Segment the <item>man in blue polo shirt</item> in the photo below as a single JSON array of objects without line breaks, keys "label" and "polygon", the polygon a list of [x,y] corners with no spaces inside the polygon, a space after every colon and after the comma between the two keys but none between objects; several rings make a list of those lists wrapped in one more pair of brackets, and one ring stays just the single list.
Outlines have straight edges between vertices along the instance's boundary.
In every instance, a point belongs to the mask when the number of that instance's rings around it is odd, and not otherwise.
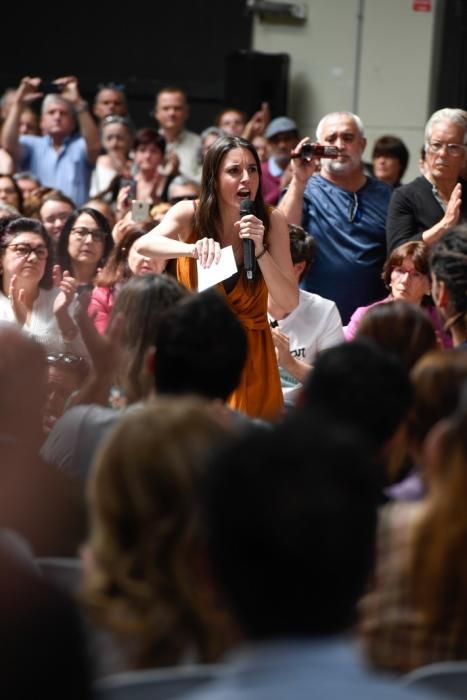
[{"label": "man in blue polo shirt", "polygon": [[303,288],[332,300],[337,304],[344,325],[358,306],[365,306],[383,297],[386,293],[380,276],[386,255],[385,228],[386,214],[392,190],[389,186],[364,174],[362,167],[362,157],[366,142],[360,117],[348,112],[336,112],[325,115],[318,125],[316,135],[320,144],[338,147],[338,158],[322,158],[320,174],[315,175],[318,158],[307,160],[298,157],[302,147],[310,138],[302,139],[293,152],[292,164],[293,176],[289,187],[279,205],[289,223],[303,226],[315,239],[317,246],[316,260],[303,282]]},{"label": "man in blue polo shirt", "polygon": [[16,169],[29,171],[39,178],[42,185],[59,189],[74,201],[77,206],[81,206],[88,198],[91,173],[100,150],[99,132],[85,102],[80,96],[76,77],[71,76],[55,80],[54,84],[59,92],[55,94],[49,94],[42,100],[41,121],[42,136],[29,135],[19,136],[19,118],[24,105],[43,95],[40,78],[23,78],[15,94],[14,100],[2,130],[2,145],[15,159]]}]

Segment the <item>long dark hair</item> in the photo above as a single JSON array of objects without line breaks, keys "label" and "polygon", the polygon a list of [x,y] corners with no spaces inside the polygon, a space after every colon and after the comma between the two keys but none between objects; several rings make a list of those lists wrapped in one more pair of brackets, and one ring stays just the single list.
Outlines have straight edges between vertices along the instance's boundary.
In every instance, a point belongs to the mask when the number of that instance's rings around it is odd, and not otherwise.
[{"label": "long dark hair", "polygon": [[223,136],[218,139],[209,149],[204,160],[202,174],[201,193],[195,217],[195,228],[198,235],[202,237],[209,237],[219,241],[220,214],[218,201],[217,178],[221,162],[225,155],[231,150],[239,148],[247,150],[253,155],[258,169],[259,183],[255,199],[256,216],[264,222],[266,237],[269,229],[269,214],[263,199],[261,180],[261,164],[255,148],[251,143],[239,137]]}]

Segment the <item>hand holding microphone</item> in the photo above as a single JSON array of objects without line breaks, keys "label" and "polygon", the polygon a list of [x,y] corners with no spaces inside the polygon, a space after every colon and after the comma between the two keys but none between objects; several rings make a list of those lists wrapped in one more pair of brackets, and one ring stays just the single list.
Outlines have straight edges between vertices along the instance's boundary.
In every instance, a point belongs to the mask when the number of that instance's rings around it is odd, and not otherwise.
[{"label": "hand holding microphone", "polygon": [[264,225],[255,215],[255,205],[253,201],[244,199],[240,202],[240,235],[243,240],[243,248],[244,268],[248,280],[254,280],[256,267],[256,256],[260,255],[264,249],[263,239],[264,237]]}]

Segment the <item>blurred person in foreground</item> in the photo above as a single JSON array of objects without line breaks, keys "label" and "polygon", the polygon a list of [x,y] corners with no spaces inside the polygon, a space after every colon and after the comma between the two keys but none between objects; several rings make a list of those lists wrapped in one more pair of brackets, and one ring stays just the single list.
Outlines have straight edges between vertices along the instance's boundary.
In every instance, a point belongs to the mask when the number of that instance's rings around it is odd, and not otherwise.
[{"label": "blurred person in foreground", "polygon": [[191,697],[205,700],[270,699],[317,697],[336,700],[345,697],[397,699],[421,697],[367,671],[349,637],[357,601],[363,591],[373,560],[377,510],[375,474],[369,449],[358,432],[348,430],[334,421],[310,420],[298,416],[268,433],[254,432],[227,446],[208,463],[201,493],[208,554],[215,579],[240,625],[245,639],[225,658],[229,666],[213,682]]}]

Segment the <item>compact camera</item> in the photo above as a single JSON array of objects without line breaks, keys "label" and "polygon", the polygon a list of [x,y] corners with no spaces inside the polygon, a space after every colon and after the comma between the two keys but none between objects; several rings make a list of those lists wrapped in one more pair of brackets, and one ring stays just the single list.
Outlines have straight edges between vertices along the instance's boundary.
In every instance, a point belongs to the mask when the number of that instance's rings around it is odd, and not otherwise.
[{"label": "compact camera", "polygon": [[293,157],[298,157],[305,161],[309,162],[314,158],[337,158],[339,155],[339,149],[334,146],[327,146],[316,143],[305,143],[302,147],[299,153]]}]

